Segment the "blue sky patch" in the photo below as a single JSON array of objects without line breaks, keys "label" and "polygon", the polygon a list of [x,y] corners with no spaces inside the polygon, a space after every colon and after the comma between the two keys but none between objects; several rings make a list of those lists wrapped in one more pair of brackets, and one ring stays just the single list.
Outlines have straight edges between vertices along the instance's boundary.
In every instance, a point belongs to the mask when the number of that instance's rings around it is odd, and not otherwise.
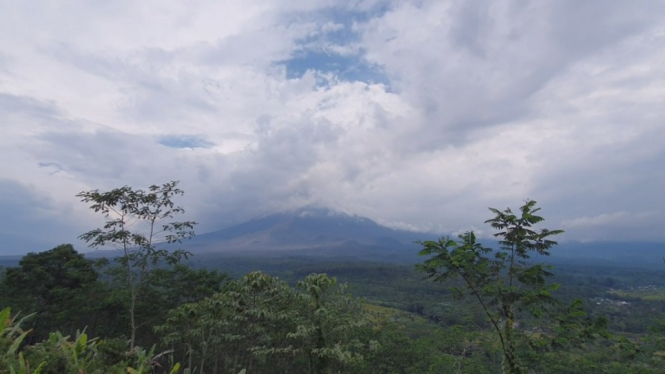
[{"label": "blue sky patch", "polygon": [[191,136],[182,136],[172,135],[170,136],[164,136],[160,138],[157,142],[162,145],[172,148],[184,149],[188,148],[192,149],[197,148],[211,148],[215,144],[199,137]]},{"label": "blue sky patch", "polygon": [[378,66],[372,66],[366,63],[357,55],[345,56],[339,54],[311,51],[307,51],[291,59],[281,62],[286,68],[287,78],[292,79],[301,77],[309,70],[313,70],[325,73],[334,73],[340,80],[349,81],[360,81],[370,83],[382,83],[388,86],[389,80]]},{"label": "blue sky patch", "polygon": [[333,7],[321,12],[307,15],[313,20],[320,23],[322,19],[329,21],[321,24],[319,30],[298,41],[298,48],[291,58],[276,63],[286,67],[287,78],[293,79],[301,77],[309,70],[334,74],[339,79],[345,81],[360,81],[368,83],[382,83],[389,87],[389,80],[379,65],[367,64],[363,57],[364,50],[357,48],[360,44],[360,37],[353,25],[365,22],[372,18],[380,16],[388,10],[387,3],[380,3],[375,6],[363,11],[344,9]]}]

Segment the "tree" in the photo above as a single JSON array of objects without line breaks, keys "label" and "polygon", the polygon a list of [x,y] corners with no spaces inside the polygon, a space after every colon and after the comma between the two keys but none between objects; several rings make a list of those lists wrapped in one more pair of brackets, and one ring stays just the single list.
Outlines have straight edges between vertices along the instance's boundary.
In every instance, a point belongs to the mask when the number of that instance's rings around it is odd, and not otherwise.
[{"label": "tree", "polygon": [[177,188],[178,181],[171,181],[160,186],[152,185],[146,190],[136,190],[126,186],[106,192],[95,190],[82,192],[76,195],[82,202],[90,204],[90,208],[108,219],[102,228],[95,229],[78,237],[94,248],[113,245],[122,252],[117,260],[123,270],[124,280],[129,292],[129,311],[131,330],[130,349],[134,348],[136,332],[140,325],[136,319],[136,307],[137,301],[142,292],[150,283],[150,271],[156,268],[163,262],[172,265],[179,263],[182,258],[186,258],[190,253],[179,249],[171,251],[157,245],[164,243],[180,243],[182,239],[190,238],[195,234],[193,229],[196,222],[190,221],[177,222],[170,220],[177,214],[184,213],[184,209],[174,204],[172,200],[173,196],[184,195],[183,191]]},{"label": "tree", "polygon": [[294,289],[283,281],[260,272],[252,272],[235,281],[228,283],[222,291],[198,302],[183,304],[169,312],[166,323],[154,329],[163,336],[163,343],[170,346],[186,365],[186,369],[199,372],[238,372],[244,369],[248,372],[275,373],[293,372],[298,373],[314,373],[351,372],[364,359],[360,352],[367,344],[361,343],[360,338],[367,339],[363,327],[368,324],[359,301],[345,292],[345,288],[324,274],[311,274]]},{"label": "tree", "polygon": [[34,340],[48,336],[48,332],[54,329],[60,330],[66,333],[73,333],[81,326],[94,324],[95,304],[91,300],[101,293],[100,288],[99,275],[92,260],[88,260],[76,251],[71,244],[64,244],[50,250],[38,253],[29,253],[20,260],[18,267],[12,267],[8,268],[2,280],[2,287],[8,302],[16,309],[29,313],[35,312],[39,317],[31,323],[36,333],[32,334],[29,339]]},{"label": "tree", "polygon": [[[536,318],[540,317],[549,310],[548,306],[557,305],[557,300],[550,294],[560,286],[546,281],[552,274],[548,265],[528,261],[532,255],[548,256],[550,248],[558,243],[550,238],[564,232],[560,230],[537,229],[533,227],[545,219],[535,214],[541,209],[536,207],[536,201],[527,200],[517,215],[509,208],[503,211],[489,208],[496,216],[486,221],[495,229],[500,231],[493,235],[500,238],[498,251],[488,248],[477,242],[473,232],[468,232],[459,236],[459,242],[448,238],[442,238],[438,241],[418,242],[424,247],[418,254],[431,257],[416,267],[421,271],[426,272],[429,278],[437,282],[442,282],[461,277],[464,286],[450,288],[454,295],[460,298],[467,296],[475,298],[487,317],[500,342],[503,355],[503,371],[509,373],[521,373],[525,371],[518,356],[519,330],[518,313],[525,312]],[[576,312],[582,312],[579,304],[572,304]]]},{"label": "tree", "polygon": [[177,264],[169,269],[163,268],[155,269],[151,274],[151,278],[150,282],[153,287],[151,291],[162,306],[167,310],[175,308],[182,304],[197,302],[211,296],[216,293],[221,291],[224,285],[232,280],[229,275],[215,270],[201,269],[195,270],[184,264]]},{"label": "tree", "polygon": [[317,374],[348,371],[352,367],[361,363],[364,357],[358,352],[363,345],[352,333],[366,325],[368,321],[362,310],[362,306],[358,300],[346,292],[347,286],[343,284],[337,284],[337,279],[326,275],[313,273],[297,283],[303,310],[295,331],[287,336],[300,343],[299,351],[303,352],[307,357],[309,369],[308,373]]},{"label": "tree", "polygon": [[170,311],[164,325],[155,327],[155,330],[162,334],[164,343],[172,346],[184,362],[188,362],[187,369],[203,373],[206,366],[214,372],[222,371],[236,373],[244,369],[250,372],[258,371],[263,373],[284,372],[284,368],[293,368],[294,350],[285,337],[293,330],[297,320],[297,295],[285,282],[260,272],[252,272],[233,282],[227,283],[223,291],[195,303],[183,304]]}]

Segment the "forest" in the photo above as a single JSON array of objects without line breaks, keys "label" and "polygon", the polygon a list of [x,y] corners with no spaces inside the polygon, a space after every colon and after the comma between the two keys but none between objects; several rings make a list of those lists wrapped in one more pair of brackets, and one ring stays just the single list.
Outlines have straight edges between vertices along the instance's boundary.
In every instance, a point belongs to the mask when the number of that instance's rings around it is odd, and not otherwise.
[{"label": "forest", "polygon": [[175,181],[141,190],[124,187],[106,192],[88,191],[76,195],[94,211],[106,217],[105,225],[80,235],[92,248],[115,248],[112,256],[85,256],[68,243],[2,263],[0,274],[0,373],[461,373],[665,373],[665,268],[633,268],[590,263],[554,265],[544,260],[556,247],[561,230],[547,229],[536,202],[527,199],[518,209],[492,210],[486,222],[494,231],[498,247],[484,247],[471,232],[419,243],[420,261],[414,265],[352,259],[334,259],[295,255],[253,256],[193,255],[185,250],[186,239],[194,235],[195,222],[174,220],[184,210],[173,202],[182,193]]}]

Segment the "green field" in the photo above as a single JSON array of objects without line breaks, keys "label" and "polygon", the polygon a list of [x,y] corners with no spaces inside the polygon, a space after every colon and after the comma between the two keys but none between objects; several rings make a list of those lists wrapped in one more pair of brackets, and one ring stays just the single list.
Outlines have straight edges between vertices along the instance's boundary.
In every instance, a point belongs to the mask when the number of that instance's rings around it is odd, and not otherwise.
[{"label": "green field", "polygon": [[607,292],[611,294],[622,298],[629,299],[639,299],[653,301],[658,301],[665,300],[665,288],[659,287],[639,287],[626,290],[611,290]]}]

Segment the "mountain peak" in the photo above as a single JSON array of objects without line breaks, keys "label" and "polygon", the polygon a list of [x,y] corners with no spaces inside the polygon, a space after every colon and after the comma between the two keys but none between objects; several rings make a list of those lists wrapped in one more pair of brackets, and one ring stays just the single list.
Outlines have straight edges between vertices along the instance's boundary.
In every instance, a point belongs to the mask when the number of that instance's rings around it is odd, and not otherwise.
[{"label": "mountain peak", "polygon": [[355,222],[360,222],[376,224],[375,222],[368,218],[364,217],[354,214],[349,214],[342,211],[336,210],[330,208],[326,208],[310,206],[306,206],[292,211],[294,214],[301,218],[319,218],[342,219],[352,220]]},{"label": "mountain peak", "polygon": [[367,218],[324,207],[306,206],[296,209],[257,217],[247,222],[214,232],[197,236],[194,241],[207,248],[215,247],[220,250],[229,249],[307,249],[336,246],[352,242],[362,245],[377,246],[385,246],[387,242],[396,245],[404,245],[412,242],[414,233],[390,229],[382,226]]}]

